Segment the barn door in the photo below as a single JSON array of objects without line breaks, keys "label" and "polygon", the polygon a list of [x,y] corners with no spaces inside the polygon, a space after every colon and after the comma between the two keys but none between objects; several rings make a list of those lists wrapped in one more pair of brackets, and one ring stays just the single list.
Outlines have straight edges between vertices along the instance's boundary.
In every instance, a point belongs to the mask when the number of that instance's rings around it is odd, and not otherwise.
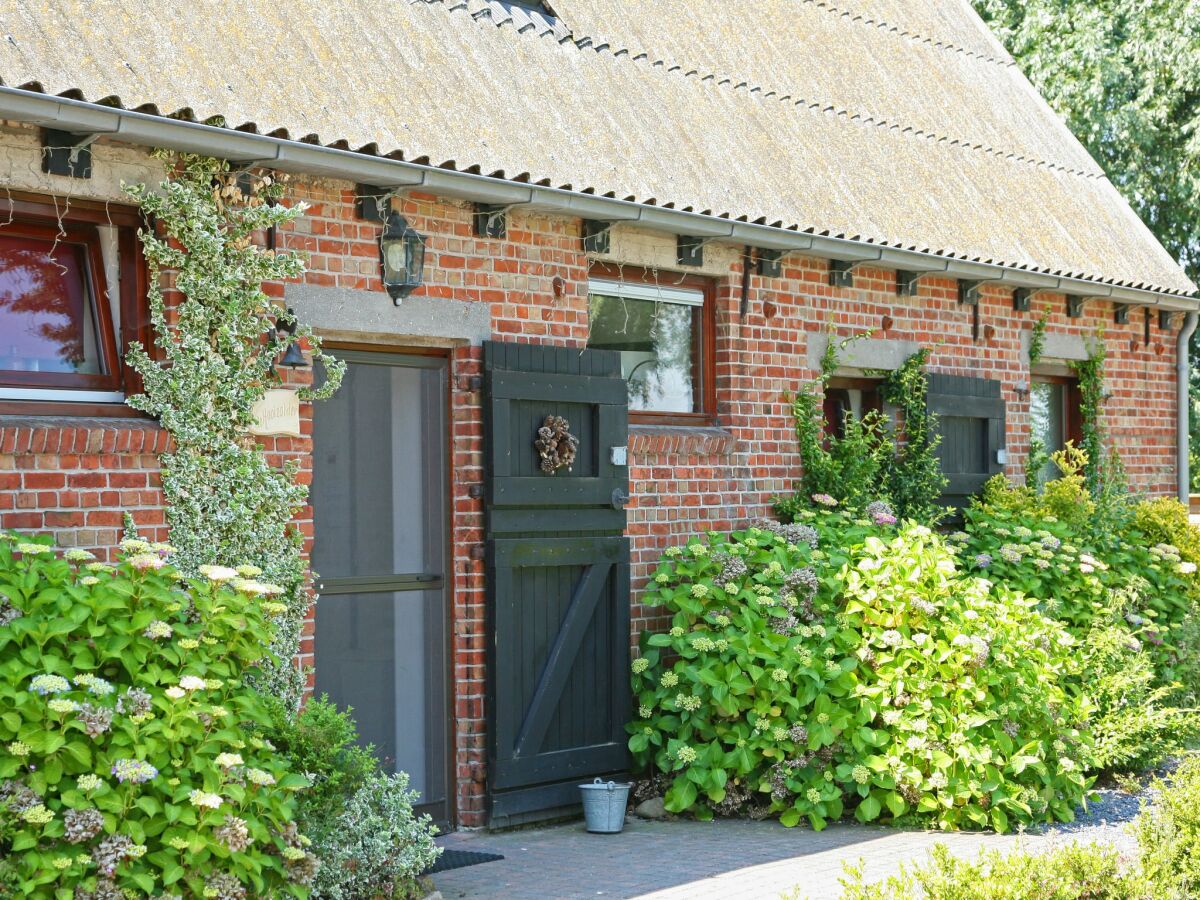
[{"label": "barn door", "polygon": [[[627,438],[627,391],[617,353],[492,342],[485,344],[487,510],[489,822],[492,826],[514,824],[564,811],[578,803],[577,783],[627,769],[625,725],[629,715],[629,549],[624,533],[628,480],[624,461]],[[543,472],[535,441],[548,416],[564,417],[579,442],[572,468]]]},{"label": "barn door", "polygon": [[1005,448],[1005,406],[999,381],[937,373],[929,373],[928,409],[938,415],[941,440],[939,451],[942,471],[948,481],[942,500],[943,504],[960,509],[966,506],[973,495],[977,494],[991,476],[1003,471],[1002,452]]}]

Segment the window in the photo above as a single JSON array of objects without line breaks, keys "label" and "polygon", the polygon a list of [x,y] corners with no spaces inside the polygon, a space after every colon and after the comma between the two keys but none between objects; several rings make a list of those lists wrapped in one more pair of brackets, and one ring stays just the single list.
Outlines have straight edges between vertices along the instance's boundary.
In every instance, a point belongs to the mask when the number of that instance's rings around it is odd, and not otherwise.
[{"label": "window", "polygon": [[859,420],[872,411],[883,414],[883,404],[878,380],[862,378],[833,378],[828,383],[824,397],[823,413],[828,436],[839,440],[845,437],[845,424],[847,415]]},{"label": "window", "polygon": [[617,350],[629,388],[629,405],[634,418],[649,421],[703,417],[712,409],[711,396],[712,380],[708,370],[711,363],[711,307],[705,282],[681,277],[678,282],[664,278],[661,283],[643,273],[634,278],[616,279],[594,276],[589,283],[589,348]]},{"label": "window", "polygon": [[136,220],[129,211],[108,211],[70,204],[69,215],[42,201],[16,199],[0,204],[0,215],[7,213],[10,221],[0,223],[0,402],[8,412],[11,401],[116,403],[122,400],[126,382],[118,348],[134,338],[143,338],[144,317],[138,314],[138,243],[131,227],[122,228],[113,223],[132,225]]},{"label": "window", "polygon": [[[1035,377],[1030,392],[1031,441],[1040,441],[1045,453],[1053,453],[1062,449],[1067,441],[1080,442],[1082,428],[1078,384],[1072,379],[1047,376]],[[1057,466],[1048,461],[1039,474],[1039,482],[1044,483],[1058,476]]]}]

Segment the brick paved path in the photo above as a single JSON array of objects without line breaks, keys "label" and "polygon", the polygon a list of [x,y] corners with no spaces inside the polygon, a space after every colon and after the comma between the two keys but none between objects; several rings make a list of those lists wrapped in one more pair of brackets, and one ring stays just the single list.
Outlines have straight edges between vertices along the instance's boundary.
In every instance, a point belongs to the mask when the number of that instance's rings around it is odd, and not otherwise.
[{"label": "brick paved path", "polygon": [[[503,853],[505,860],[438,874],[433,881],[446,900],[465,898],[504,898],[508,900],[564,900],[568,898],[642,898],[646,900],[753,900],[776,897],[797,885],[809,900],[837,900],[844,861],[864,860],[869,878],[881,878],[895,872],[901,863],[921,859],[936,842],[946,843],[957,855],[974,856],[982,847],[1011,848],[1018,838],[991,834],[943,834],[836,823],[820,833],[799,829],[786,829],[776,823],[726,820],[709,823],[690,821],[646,821],[630,817],[622,835],[590,835],[580,823],[502,833],[457,833],[439,842],[465,850],[482,850]],[[1022,839],[1032,846],[1055,838],[1028,836]]]}]

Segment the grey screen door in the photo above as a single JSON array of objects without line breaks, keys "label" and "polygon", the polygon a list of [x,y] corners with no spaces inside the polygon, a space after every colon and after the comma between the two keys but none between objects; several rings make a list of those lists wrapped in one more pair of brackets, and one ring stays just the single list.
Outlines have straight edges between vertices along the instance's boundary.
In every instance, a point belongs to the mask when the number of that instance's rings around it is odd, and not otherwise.
[{"label": "grey screen door", "polygon": [[387,770],[407,772],[412,788],[420,792],[420,807],[442,825],[450,823],[447,655],[446,546],[447,375],[445,359],[412,355],[333,350],[348,365],[344,383],[335,396],[314,406],[314,474],[311,494],[315,533],[312,558],[319,592],[315,626],[315,689],[343,707],[352,707],[363,744],[372,744]]}]

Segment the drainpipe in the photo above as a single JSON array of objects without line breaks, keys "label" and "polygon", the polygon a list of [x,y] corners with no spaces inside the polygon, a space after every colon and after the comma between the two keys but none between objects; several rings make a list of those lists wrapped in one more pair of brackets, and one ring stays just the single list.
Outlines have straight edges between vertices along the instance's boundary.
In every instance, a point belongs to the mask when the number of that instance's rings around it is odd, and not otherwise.
[{"label": "drainpipe", "polygon": [[1190,338],[1196,329],[1200,315],[1195,310],[1187,313],[1184,325],[1179,335],[1177,343],[1177,449],[1178,499],[1187,506],[1189,502],[1190,477],[1189,472],[1189,452],[1190,370],[1189,347]]}]

